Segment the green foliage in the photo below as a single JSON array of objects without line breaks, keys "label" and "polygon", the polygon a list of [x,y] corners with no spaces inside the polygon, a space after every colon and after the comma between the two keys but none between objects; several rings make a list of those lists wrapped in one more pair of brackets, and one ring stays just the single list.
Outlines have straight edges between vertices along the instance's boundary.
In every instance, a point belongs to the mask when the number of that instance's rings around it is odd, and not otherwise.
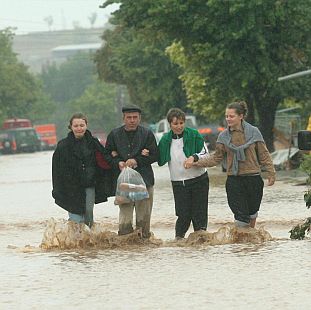
[{"label": "green foliage", "polygon": [[103,4],[121,3],[120,8],[114,14],[116,22],[124,29],[129,29],[144,36],[145,40],[162,40],[168,44],[168,54],[174,62],[182,68],[180,76],[183,81],[190,107],[195,111],[216,117],[226,104],[236,98],[246,99],[250,109],[250,120],[253,121],[257,115],[260,128],[266,140],[268,147],[272,149],[273,136],[272,131],[274,122],[275,112],[279,104],[288,96],[293,96],[293,89],[298,90],[299,86],[292,88],[299,82],[283,83],[277,82],[278,77],[306,69],[311,63],[310,58],[311,37],[309,33],[311,26],[311,8],[309,0],[268,1],[248,0],[223,1],[213,0],[202,1],[198,0],[164,0],[150,1],[146,0],[124,1],[114,1],[110,0]]},{"label": "green foliage", "polygon": [[181,81],[177,78],[180,72],[176,65],[173,65],[165,54],[165,48],[168,43],[159,41],[155,43],[150,43],[141,35],[136,34],[130,29],[120,27],[116,27],[113,31],[110,30],[106,31],[103,38],[107,42],[97,55],[96,59],[99,75],[106,81],[126,85],[130,96],[131,102],[138,104],[143,108],[146,119],[150,121],[156,121],[164,115],[166,115],[168,109],[173,106],[184,108],[186,101],[185,92],[183,91]]},{"label": "green foliage", "polygon": [[40,76],[46,92],[54,102],[54,111],[50,116],[49,120],[57,125],[58,131],[58,137],[62,138],[66,136],[68,131],[67,126],[69,120],[72,114],[78,112],[83,112],[88,116],[90,130],[97,129],[109,131],[116,125],[116,86],[99,81],[95,73],[95,65],[90,54],[79,53],[74,56],[59,66],[53,65],[46,68]]},{"label": "green foliage", "polygon": [[305,154],[303,157],[303,159],[300,166],[300,169],[308,174],[309,178],[308,177],[307,183],[311,185],[311,155],[309,154]]},{"label": "green foliage", "polygon": [[310,217],[306,219],[306,220],[303,224],[299,224],[294,227],[294,228],[289,231],[290,233],[290,238],[293,239],[303,240],[305,237],[305,233],[307,232],[308,234],[311,230],[311,217]]},{"label": "green foliage", "polygon": [[115,104],[116,86],[98,81],[96,81],[88,87],[81,96],[70,103],[70,109],[73,111],[80,111],[84,113],[88,116],[89,128],[95,130],[100,129],[104,130],[108,133],[116,124],[116,113]]},{"label": "green foliage", "polygon": [[65,62],[58,66],[54,64],[44,69],[41,74],[40,77],[43,82],[45,92],[50,96],[53,101],[60,103],[64,103],[77,98],[82,95],[87,86],[88,86],[94,82],[95,67],[90,54],[82,53],[78,53]]},{"label": "green foliage", "polygon": [[311,155],[304,155],[303,160],[300,166],[300,169],[308,174],[307,184],[309,187],[309,188],[304,195],[304,200],[306,204],[306,207],[309,208],[311,207],[311,168]]},{"label": "green foliage", "polygon": [[12,42],[13,34],[9,29],[0,31],[0,121],[2,122],[5,118],[20,117],[29,118],[33,120],[43,117],[48,114],[49,101],[42,91],[40,83],[33,75],[28,72],[28,68],[23,64],[18,61],[16,56],[12,50]]},{"label": "green foliage", "polygon": [[[311,188],[310,190],[311,182],[311,155],[304,155],[303,160],[300,166],[300,169],[308,174],[307,184],[310,188],[305,192],[304,196],[304,200],[306,204],[306,207],[309,208],[311,207]],[[291,231],[290,229],[290,238],[293,239],[297,239],[301,240],[305,238],[305,232],[310,233],[311,229],[311,217],[310,217],[306,219],[306,220],[303,224],[299,224],[295,226]]]}]

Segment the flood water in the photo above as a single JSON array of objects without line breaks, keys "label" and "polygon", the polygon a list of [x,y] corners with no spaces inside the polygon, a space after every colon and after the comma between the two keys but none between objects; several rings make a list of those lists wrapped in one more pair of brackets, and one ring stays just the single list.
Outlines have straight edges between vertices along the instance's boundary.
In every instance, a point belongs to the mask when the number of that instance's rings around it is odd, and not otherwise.
[{"label": "flood water", "polygon": [[[209,201],[209,234],[198,236],[192,234],[185,242],[173,242],[175,220],[173,199],[167,167],[154,167],[156,176],[155,197],[152,221],[153,240],[147,244],[134,239],[130,242],[117,237],[118,208],[110,198],[108,203],[96,205],[94,212],[97,230],[82,232],[95,241],[75,248],[58,247],[46,249],[39,247],[50,232],[68,229],[66,212],[54,204],[51,194],[51,162],[52,152],[41,153],[0,156],[0,264],[1,270],[0,309],[187,309],[191,308],[222,309],[310,309],[311,245],[310,236],[302,241],[290,240],[288,231],[296,224],[305,220],[310,214],[303,201],[304,186],[297,186],[292,182],[279,181],[272,187],[266,187],[258,222],[261,232],[254,230],[242,234],[248,238],[234,241],[223,236],[232,233],[232,215],[227,205],[223,182],[225,178],[218,168],[209,169],[211,183]],[[217,242],[210,242],[210,236],[217,236]]]}]

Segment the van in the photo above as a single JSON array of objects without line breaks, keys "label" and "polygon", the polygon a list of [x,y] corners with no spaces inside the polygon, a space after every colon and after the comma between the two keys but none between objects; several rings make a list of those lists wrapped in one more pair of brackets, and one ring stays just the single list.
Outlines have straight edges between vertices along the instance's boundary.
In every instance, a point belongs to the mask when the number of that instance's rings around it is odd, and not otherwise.
[{"label": "van", "polygon": [[[154,131],[154,134],[157,142],[158,144],[161,138],[164,134],[165,133],[169,132],[170,128],[169,124],[166,118],[165,118],[156,123],[155,133]],[[186,115],[185,127],[195,128],[196,130],[197,126],[197,121],[195,116],[193,115]]]}]

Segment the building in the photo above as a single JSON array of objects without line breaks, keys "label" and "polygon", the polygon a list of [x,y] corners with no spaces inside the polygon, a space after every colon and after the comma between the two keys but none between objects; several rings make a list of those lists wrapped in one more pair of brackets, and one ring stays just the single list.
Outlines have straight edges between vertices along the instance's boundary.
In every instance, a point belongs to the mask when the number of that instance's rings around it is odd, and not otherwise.
[{"label": "building", "polygon": [[101,47],[103,42],[101,37],[105,29],[101,28],[93,28],[89,29],[80,29],[56,31],[36,32],[23,35],[15,35],[13,42],[13,50],[17,55],[18,59],[29,67],[31,72],[36,73],[40,73],[42,69],[50,64],[55,63],[59,64],[76,53],[84,51],[92,52]]}]

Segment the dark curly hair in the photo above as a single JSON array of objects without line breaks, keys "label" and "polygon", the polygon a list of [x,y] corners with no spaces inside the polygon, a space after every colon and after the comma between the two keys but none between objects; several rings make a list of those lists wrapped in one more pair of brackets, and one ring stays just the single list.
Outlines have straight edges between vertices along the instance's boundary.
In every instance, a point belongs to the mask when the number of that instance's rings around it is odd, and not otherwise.
[{"label": "dark curly hair", "polygon": [[169,124],[173,121],[174,118],[183,120],[184,121],[186,120],[186,116],[185,111],[184,113],[181,109],[177,108],[171,108],[168,112],[166,117]]}]

